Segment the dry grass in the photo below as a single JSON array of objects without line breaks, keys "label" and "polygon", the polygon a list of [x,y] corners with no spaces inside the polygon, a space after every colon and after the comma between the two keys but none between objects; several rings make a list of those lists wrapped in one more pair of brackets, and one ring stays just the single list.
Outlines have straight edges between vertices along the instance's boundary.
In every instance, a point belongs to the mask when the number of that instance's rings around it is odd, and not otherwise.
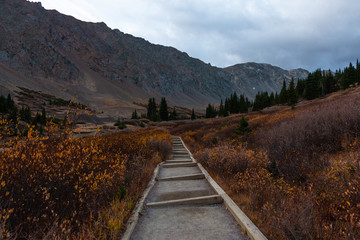
[{"label": "dry grass", "polygon": [[[196,157],[228,193],[260,228],[269,239],[360,239],[360,173],[360,88],[334,94],[324,99],[309,101],[300,104],[293,110],[288,107],[275,108],[258,113],[249,114],[245,116],[252,130],[250,134],[243,136],[236,136],[234,132],[240,120],[241,116],[233,116],[228,118],[209,121],[204,121],[200,124],[190,123],[173,127],[170,131],[181,135]],[[218,141],[211,141],[214,137]]]},{"label": "dry grass", "polygon": [[[0,238],[38,239],[42,238],[51,239],[75,238],[84,239],[112,239],[119,238],[132,209],[151,177],[154,167],[169,153],[170,135],[164,131],[156,128],[125,133],[96,137],[73,139],[68,137],[70,133],[59,132],[54,126],[48,126],[46,137],[41,137],[35,132],[30,130],[27,138],[9,144],[9,148],[2,152],[0,158]],[[157,149],[151,149],[155,144]]]}]

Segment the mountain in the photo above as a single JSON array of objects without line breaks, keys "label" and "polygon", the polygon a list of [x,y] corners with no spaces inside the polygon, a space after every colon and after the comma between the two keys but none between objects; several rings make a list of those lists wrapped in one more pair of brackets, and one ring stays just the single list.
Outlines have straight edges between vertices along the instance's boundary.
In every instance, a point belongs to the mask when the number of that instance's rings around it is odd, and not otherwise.
[{"label": "mountain", "polygon": [[251,63],[236,65],[225,69],[214,67],[173,48],[152,44],[141,38],[134,37],[121,31],[108,28],[105,23],[90,23],[81,21],[53,10],[45,10],[40,3],[28,2],[24,0],[0,0],[0,92],[13,91],[17,86],[21,86],[51,94],[66,99],[77,97],[77,101],[84,103],[91,107],[113,115],[127,115],[142,104],[146,104],[148,97],[166,97],[170,106],[175,105],[188,107],[203,108],[209,103],[218,103],[221,98],[227,97],[234,91],[246,94],[249,98],[254,97],[257,91],[278,91],[284,79],[288,80],[292,77],[297,78],[303,78],[307,76],[307,71],[301,69],[288,71],[266,64]]}]

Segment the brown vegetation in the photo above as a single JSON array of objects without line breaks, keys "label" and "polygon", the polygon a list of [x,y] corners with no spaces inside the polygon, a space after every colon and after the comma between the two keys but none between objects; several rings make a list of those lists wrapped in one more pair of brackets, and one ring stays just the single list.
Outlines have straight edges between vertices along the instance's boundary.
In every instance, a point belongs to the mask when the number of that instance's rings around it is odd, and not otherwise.
[{"label": "brown vegetation", "polygon": [[256,114],[249,114],[245,116],[249,123],[252,131],[242,136],[237,135],[235,131],[241,119],[239,115],[226,118],[173,126],[171,132],[181,135],[194,154],[196,159],[203,164],[228,193],[260,228],[269,239],[360,239],[360,233],[360,167],[360,89],[352,89],[319,100],[299,104],[296,109],[287,108]]},{"label": "brown vegetation", "polygon": [[[27,138],[9,143],[8,148],[0,154],[0,238],[38,239],[42,238],[59,239],[71,237],[85,239],[111,239],[118,238],[124,228],[130,213],[151,177],[154,167],[171,152],[170,135],[164,131],[156,128],[118,134],[77,139],[69,138],[69,133],[60,132],[49,124],[46,136],[41,137],[35,132],[30,130]],[[157,146],[154,151],[153,146]]]}]

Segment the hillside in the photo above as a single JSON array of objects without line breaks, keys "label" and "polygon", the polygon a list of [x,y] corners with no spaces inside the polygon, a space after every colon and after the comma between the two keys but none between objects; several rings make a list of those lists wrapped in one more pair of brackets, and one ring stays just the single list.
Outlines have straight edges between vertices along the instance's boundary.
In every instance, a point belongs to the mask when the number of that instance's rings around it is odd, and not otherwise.
[{"label": "hillside", "polygon": [[[360,195],[358,190],[360,186],[360,107],[360,87],[354,87],[312,100],[303,100],[294,107],[279,105],[264,109],[262,112],[253,112],[246,114],[235,114],[224,118],[180,121],[171,123],[162,123],[163,128],[167,126],[171,134],[181,136],[185,143],[193,153],[196,160],[203,164],[207,170],[269,239],[359,239],[360,227],[359,223],[360,217],[359,207]],[[242,116],[249,125],[244,127]]]},{"label": "hillside", "polygon": [[136,108],[143,108],[135,103],[145,103],[150,96],[158,98],[165,96],[170,104],[188,107],[203,108],[208,103],[217,103],[220,99],[228,96],[235,91],[243,93],[252,98],[259,91],[270,91],[279,90],[283,79],[287,80],[291,77],[298,78],[303,78],[307,76],[307,70],[294,70],[288,71],[266,64],[250,64],[238,65],[224,69],[214,67],[173,48],[152,44],[145,40],[107,27],[105,23],[93,23],[83,22],[72,17],[61,14],[56,11],[45,10],[40,3],[33,3],[22,0],[0,0],[0,85],[3,92],[15,90],[16,86],[21,86],[44,92],[66,99],[75,98],[93,108],[115,115],[128,115]]}]

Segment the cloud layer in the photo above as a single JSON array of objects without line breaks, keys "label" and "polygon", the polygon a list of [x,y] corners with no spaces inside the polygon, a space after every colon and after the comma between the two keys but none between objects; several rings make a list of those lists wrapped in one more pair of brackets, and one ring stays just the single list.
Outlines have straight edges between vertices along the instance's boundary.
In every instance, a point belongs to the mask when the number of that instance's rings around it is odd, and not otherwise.
[{"label": "cloud layer", "polygon": [[174,47],[206,62],[216,66],[223,67],[245,62],[263,62],[289,69],[301,67],[310,70],[321,68],[334,70],[345,66],[360,57],[360,0],[354,0],[341,1],[337,0],[201,0],[192,1],[186,0],[87,0],[40,0],[46,9],[56,9],[62,13],[71,15],[82,20],[96,22],[105,22],[108,26],[136,36],[144,38],[153,43]]}]

